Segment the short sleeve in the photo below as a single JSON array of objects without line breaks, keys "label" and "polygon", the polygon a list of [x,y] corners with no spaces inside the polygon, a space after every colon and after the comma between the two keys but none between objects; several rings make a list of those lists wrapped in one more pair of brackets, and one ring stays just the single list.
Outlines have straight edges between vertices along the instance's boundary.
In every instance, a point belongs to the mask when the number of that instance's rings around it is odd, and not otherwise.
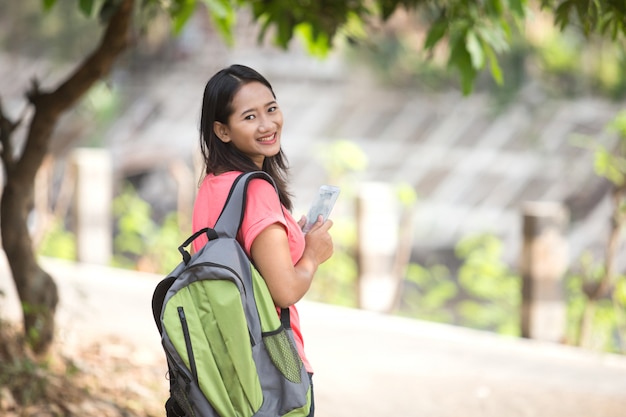
[{"label": "short sleeve", "polygon": [[247,254],[250,254],[251,247],[254,240],[264,229],[271,225],[276,223],[281,224],[287,231],[287,225],[284,212],[277,193],[272,184],[262,179],[252,179],[248,185],[247,194],[246,209],[240,231],[240,238],[245,250]]}]

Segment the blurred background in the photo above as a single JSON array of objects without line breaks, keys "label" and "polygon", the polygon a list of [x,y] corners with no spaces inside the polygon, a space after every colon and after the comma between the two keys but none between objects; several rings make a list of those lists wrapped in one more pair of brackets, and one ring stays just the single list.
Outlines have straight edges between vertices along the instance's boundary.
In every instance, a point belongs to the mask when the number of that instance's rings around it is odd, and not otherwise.
[{"label": "blurred background", "polygon": [[[230,45],[212,16],[211,2],[200,2],[174,35],[171,17],[156,12],[133,32],[131,44],[106,77],[93,85],[58,121],[36,178],[28,224],[37,256],[164,275],[180,262],[177,246],[191,233],[190,220],[195,193],[201,177],[198,125],[204,85],[214,72],[236,62],[254,67],[271,82],[286,120],[282,140],[290,165],[290,185],[295,198],[294,217],[306,213],[321,184],[334,184],[342,190],[332,214],[335,255],[320,269],[306,300],[486,331],[507,336],[530,338],[618,354],[626,353],[626,251],[624,240],[626,153],[626,51],[622,38],[586,37],[578,26],[559,28],[552,13],[529,1],[526,19],[508,28],[508,46],[498,51],[498,61],[473,70],[471,83],[450,61],[453,38],[426,49],[436,17],[434,8],[395,9],[387,19],[340,31],[329,50],[295,36],[279,47],[270,37],[258,39],[263,27],[251,9],[237,10]],[[74,2],[57,2],[45,13],[39,0],[11,0],[0,3],[0,98],[6,119],[33,117],[25,97],[36,78],[40,91],[55,88],[97,45],[102,33]],[[17,152],[25,145],[28,124],[24,121],[12,131]]]}]

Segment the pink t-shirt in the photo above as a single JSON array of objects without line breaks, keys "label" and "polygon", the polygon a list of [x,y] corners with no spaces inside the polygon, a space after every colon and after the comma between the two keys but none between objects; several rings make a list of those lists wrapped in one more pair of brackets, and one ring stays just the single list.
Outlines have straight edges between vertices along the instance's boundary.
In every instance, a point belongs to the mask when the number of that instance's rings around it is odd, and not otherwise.
[{"label": "pink t-shirt", "polygon": [[[269,225],[277,223],[283,225],[287,233],[292,261],[295,266],[303,254],[305,243],[304,236],[299,226],[288,210],[283,207],[273,186],[264,179],[253,179],[249,183],[244,217],[237,238],[249,257],[253,240]],[[230,171],[216,176],[212,174],[206,176],[201,185],[197,195],[193,211],[192,224],[194,232],[205,227],[214,227],[225,203],[234,180],[242,173],[237,171]],[[300,327],[299,315],[296,306],[289,306],[291,324],[297,349],[308,372],[313,372],[304,352],[304,345]],[[202,235],[193,242],[193,251],[198,251],[207,241],[206,236]]]}]

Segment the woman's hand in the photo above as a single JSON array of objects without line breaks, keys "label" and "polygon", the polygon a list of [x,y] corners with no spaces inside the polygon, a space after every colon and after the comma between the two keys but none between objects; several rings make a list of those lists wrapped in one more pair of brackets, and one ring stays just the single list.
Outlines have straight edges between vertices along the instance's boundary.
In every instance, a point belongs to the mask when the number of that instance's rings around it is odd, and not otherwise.
[{"label": "woman's hand", "polygon": [[[306,245],[303,257],[310,256],[312,260],[317,266],[327,260],[332,256],[334,248],[332,238],[329,233],[329,230],[333,224],[332,220],[326,220],[325,222],[320,214],[317,221],[305,236]],[[299,223],[302,221],[302,218]]]}]

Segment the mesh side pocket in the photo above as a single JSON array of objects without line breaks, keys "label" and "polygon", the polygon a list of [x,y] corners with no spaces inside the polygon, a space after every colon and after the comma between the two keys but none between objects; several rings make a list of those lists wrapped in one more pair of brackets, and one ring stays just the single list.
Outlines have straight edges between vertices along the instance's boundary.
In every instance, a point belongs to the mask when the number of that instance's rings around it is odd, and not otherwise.
[{"label": "mesh side pocket", "polygon": [[[188,384],[185,383],[184,379],[180,375],[175,376],[171,374],[170,387],[170,392],[171,398],[175,401],[176,405],[172,405],[172,409],[170,410],[175,416],[188,417],[195,417],[195,414],[191,407],[188,395]],[[179,409],[175,409],[177,405]]]},{"label": "mesh side pocket", "polygon": [[263,339],[265,346],[274,365],[285,378],[294,383],[298,384],[302,382],[301,373],[303,365],[302,361],[298,353],[296,348],[290,339],[285,329],[281,326],[276,332],[266,333],[263,334]]}]

